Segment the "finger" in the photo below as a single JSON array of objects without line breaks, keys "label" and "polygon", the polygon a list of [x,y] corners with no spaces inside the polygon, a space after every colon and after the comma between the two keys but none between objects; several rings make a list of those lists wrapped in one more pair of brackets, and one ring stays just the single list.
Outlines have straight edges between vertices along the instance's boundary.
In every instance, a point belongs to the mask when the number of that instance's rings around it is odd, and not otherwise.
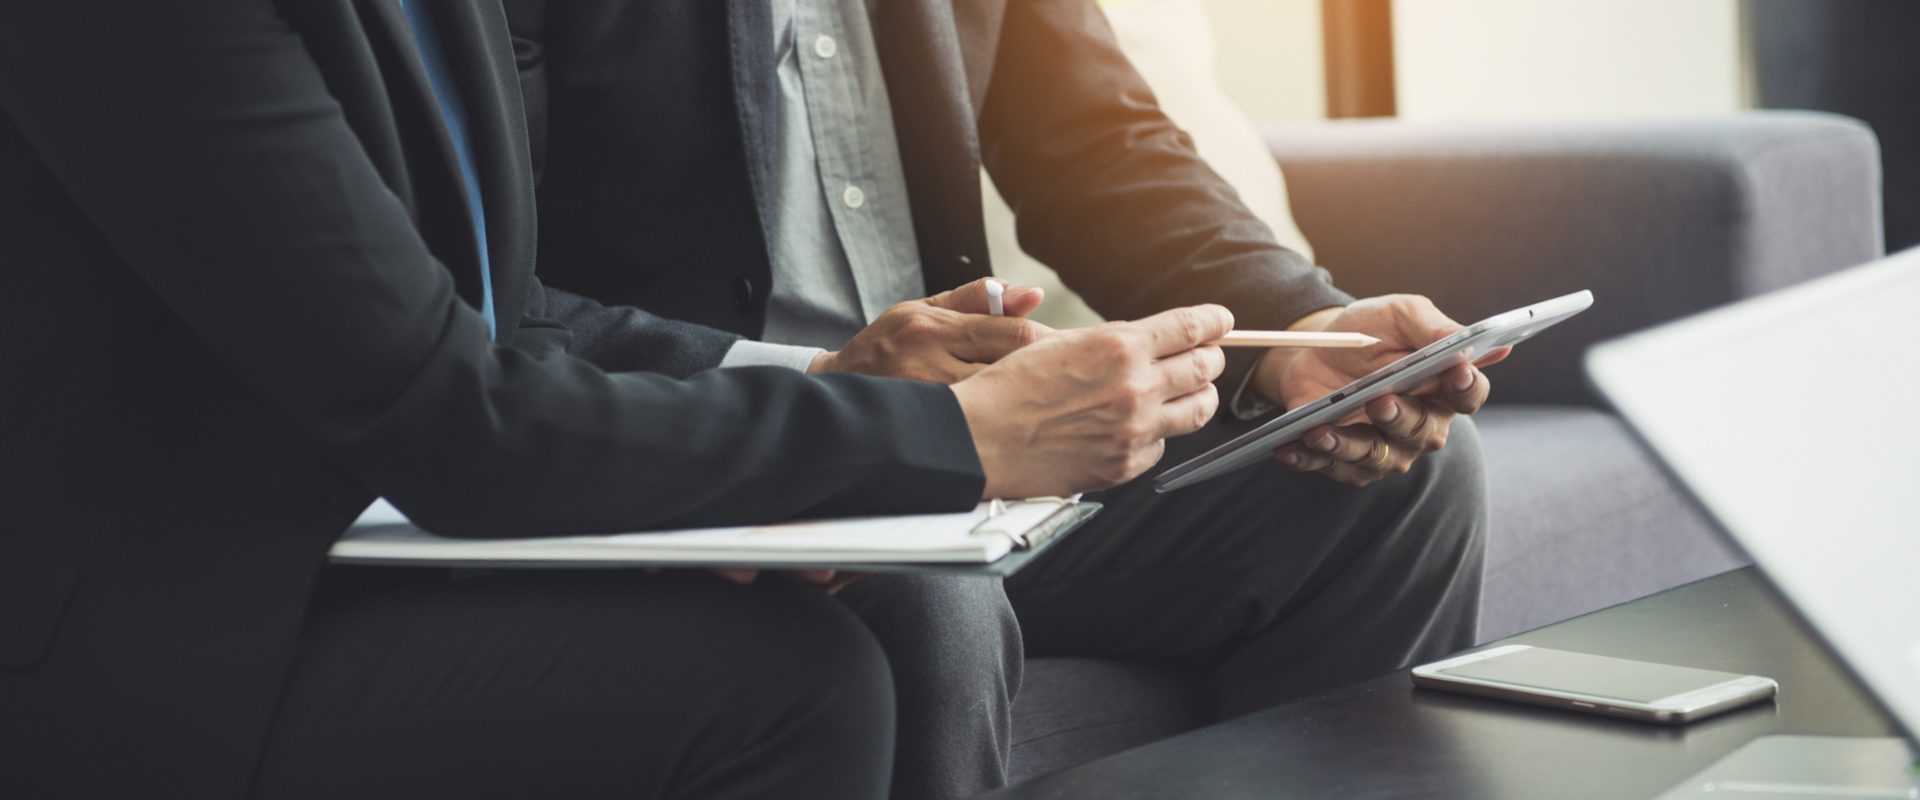
[{"label": "finger", "polygon": [[714,574],[727,581],[742,585],[752,584],[758,578],[759,570],[751,568],[738,568],[718,567],[711,570]]},{"label": "finger", "polygon": [[1407,295],[1409,302],[1404,305],[1405,317],[1400,318],[1400,330],[1404,332],[1424,334],[1423,345],[1429,341],[1443,340],[1465,326],[1442,312],[1427,295]]},{"label": "finger", "polygon": [[1484,368],[1498,363],[1506,359],[1511,353],[1513,348],[1510,346],[1502,346],[1489,351],[1486,355],[1474,362],[1475,366]]},{"label": "finger", "polygon": [[1151,444],[1141,449],[1138,454],[1139,459],[1137,468],[1130,467],[1125,480],[1131,480],[1159,463],[1165,453],[1165,439],[1154,439]]},{"label": "finger", "polygon": [[1415,349],[1461,330],[1464,326],[1441,312],[1428,297],[1417,295],[1401,295],[1393,305],[1394,326],[1397,332]]},{"label": "finger", "polygon": [[958,359],[979,363],[992,363],[1021,348],[1031,344],[1053,332],[1051,328],[1033,321],[1012,317],[966,316],[955,320],[959,333],[948,344],[948,351]]},{"label": "finger", "polygon": [[1233,328],[1233,316],[1226,308],[1216,305],[1202,305],[1171,309],[1125,326],[1143,332],[1149,338],[1152,356],[1159,358],[1190,350],[1206,342],[1219,338]]},{"label": "finger", "polygon": [[1219,400],[1217,389],[1212,383],[1205,383],[1201,389],[1163,404],[1157,432],[1162,439],[1186,435],[1199,430],[1209,422],[1218,410]]},{"label": "finger", "polygon": [[1390,452],[1383,436],[1369,425],[1357,425],[1337,429],[1326,426],[1321,426],[1309,432],[1302,441],[1311,450],[1327,456],[1334,461],[1364,466],[1377,470],[1385,467]]},{"label": "finger", "polygon": [[1284,465],[1303,472],[1315,472],[1326,468],[1333,463],[1330,458],[1307,448],[1299,442],[1291,442],[1275,450],[1274,455]]},{"label": "finger", "polygon": [[974,314],[987,314],[989,311],[987,283],[991,282],[1004,283],[993,278],[982,278],[928,297],[926,302],[933,306],[956,312]]},{"label": "finger", "polygon": [[1389,470],[1376,470],[1343,462],[1334,462],[1320,472],[1330,479],[1343,484],[1359,487],[1364,487],[1389,475]]},{"label": "finger", "polygon": [[1009,285],[1003,296],[1003,314],[1008,317],[1025,317],[1035,311],[1043,304],[1045,297],[1044,289],[1036,286],[1017,286]]},{"label": "finger", "polygon": [[1157,398],[1183,397],[1210,385],[1224,371],[1225,359],[1223,350],[1216,346],[1202,346],[1155,362],[1151,367],[1159,382]]},{"label": "finger", "polygon": [[1406,392],[1401,396],[1425,399],[1435,397],[1446,392],[1451,375],[1456,375],[1452,371],[1472,365],[1472,353],[1467,351],[1450,356],[1448,365],[1435,376],[1427,378],[1411,391]]},{"label": "finger", "polygon": [[1478,368],[1469,364],[1453,367],[1443,374],[1441,380],[1442,390],[1439,395],[1443,405],[1456,413],[1471,414],[1479,410],[1490,395],[1490,382]]},{"label": "finger", "polygon": [[1356,461],[1336,460],[1321,472],[1337,482],[1363,487],[1388,475],[1405,471],[1419,454],[1410,447],[1393,447],[1376,429],[1363,425],[1336,429],[1336,433],[1343,439],[1355,439],[1369,442],[1370,446],[1366,455]]},{"label": "finger", "polygon": [[1002,298],[1003,312],[1010,317],[1024,316],[1038,307],[1045,294],[1037,287],[1015,285],[996,278],[982,278],[953,289],[929,297],[926,302],[937,307],[962,313],[986,315],[990,310],[986,285],[989,281],[996,282],[1005,287]]},{"label": "finger", "polygon": [[1366,419],[1391,440],[1410,443],[1420,441],[1422,436],[1427,432],[1436,411],[1427,404],[1416,399],[1387,395],[1370,401],[1366,406]]},{"label": "finger", "polygon": [[1458,414],[1443,404],[1428,400],[1416,400],[1415,404],[1423,406],[1427,412],[1428,424],[1418,431],[1417,435],[1405,441],[1395,443],[1396,459],[1404,453],[1408,458],[1410,464],[1413,457],[1442,449],[1446,444],[1449,434],[1451,422]]}]

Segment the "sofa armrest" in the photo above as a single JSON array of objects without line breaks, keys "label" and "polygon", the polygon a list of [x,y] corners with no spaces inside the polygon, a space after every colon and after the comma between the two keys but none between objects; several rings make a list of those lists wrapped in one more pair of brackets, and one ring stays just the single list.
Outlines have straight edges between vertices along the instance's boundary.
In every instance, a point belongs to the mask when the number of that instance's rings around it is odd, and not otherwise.
[{"label": "sofa armrest", "polygon": [[1883,253],[1878,143],[1866,125],[1842,116],[1799,112],[1757,112],[1703,120],[1554,123],[1415,123],[1375,120],[1267,127],[1263,132],[1284,173],[1296,220],[1338,283],[1357,297],[1403,291],[1425,294],[1462,322],[1583,288],[1593,290],[1597,302],[1587,313],[1528,343],[1495,372],[1496,398],[1503,402],[1594,403],[1580,372],[1580,352],[1596,341],[1874,259]]}]

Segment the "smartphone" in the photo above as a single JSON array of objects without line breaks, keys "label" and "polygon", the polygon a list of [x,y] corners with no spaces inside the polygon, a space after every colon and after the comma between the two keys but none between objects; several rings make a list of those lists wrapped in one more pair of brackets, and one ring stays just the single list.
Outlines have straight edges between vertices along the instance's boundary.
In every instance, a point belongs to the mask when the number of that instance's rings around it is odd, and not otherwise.
[{"label": "smartphone", "polygon": [[1446,659],[1412,669],[1414,685],[1609,716],[1678,725],[1774,697],[1778,684],[1770,678],[1638,661],[1520,645],[1508,645]]}]

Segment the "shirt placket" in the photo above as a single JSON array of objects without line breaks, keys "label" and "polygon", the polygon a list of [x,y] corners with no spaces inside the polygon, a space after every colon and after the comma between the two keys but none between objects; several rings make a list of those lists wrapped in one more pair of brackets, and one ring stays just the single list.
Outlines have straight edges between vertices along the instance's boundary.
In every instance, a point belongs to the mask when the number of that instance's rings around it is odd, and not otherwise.
[{"label": "shirt placket", "polygon": [[823,2],[800,1],[795,9],[795,44],[809,101],[807,107],[821,185],[838,238],[847,259],[866,320],[871,321],[893,303],[912,295],[902,294],[894,279],[903,265],[888,263],[888,244],[875,213],[880,204],[892,202],[873,168],[873,145],[860,114],[866,111],[851,69],[855,53],[849,52],[846,26],[832,10],[834,0]]}]

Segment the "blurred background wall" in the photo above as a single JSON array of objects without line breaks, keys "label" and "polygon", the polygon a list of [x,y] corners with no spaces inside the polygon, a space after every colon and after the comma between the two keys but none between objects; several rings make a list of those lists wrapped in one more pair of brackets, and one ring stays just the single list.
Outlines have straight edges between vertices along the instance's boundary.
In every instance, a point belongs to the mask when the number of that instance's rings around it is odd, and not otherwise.
[{"label": "blurred background wall", "polygon": [[1734,0],[1394,0],[1393,23],[1399,114],[1402,118],[1515,118],[1722,114],[1743,108],[1739,7]]},{"label": "blurred background wall", "polygon": [[1297,121],[1325,119],[1326,101],[1321,19],[1321,0],[1204,0],[1213,25],[1220,85],[1251,119],[1263,121]]},{"label": "blurred background wall", "polygon": [[1920,245],[1920,104],[1914,103],[1913,81],[1920,76],[1920,3],[1915,0],[1748,0],[1746,8],[1756,105],[1772,108],[1808,108],[1835,112],[1862,119],[1874,128],[1882,144],[1884,212],[1889,251]]},{"label": "blurred background wall", "polygon": [[[1407,118],[1523,118],[1713,114],[1730,112],[1746,106],[1739,0],[1392,0],[1398,115]],[[1256,121],[1318,120],[1326,116],[1321,0],[1205,0],[1216,31],[1221,87]]]},{"label": "blurred background wall", "polygon": [[1844,114],[1867,121],[1879,136],[1883,153],[1887,246],[1891,251],[1920,244],[1920,109],[1908,87],[1920,74],[1920,0],[1203,0],[1217,34],[1220,88],[1256,122],[1314,121],[1329,116],[1327,13],[1390,15],[1390,29],[1379,37],[1389,51],[1393,115],[1413,120],[1684,116],[1718,115],[1750,108],[1816,109]]},{"label": "blurred background wall", "polygon": [[[1883,156],[1886,245],[1890,251],[1920,244],[1920,105],[1912,102],[1908,84],[1920,71],[1920,0],[1101,0],[1122,43],[1175,121],[1192,133],[1200,151],[1290,247],[1311,254],[1292,220],[1284,187],[1254,129],[1256,123],[1314,122],[1332,117],[1389,115],[1412,120],[1495,120],[1721,116],[1752,108],[1800,108],[1832,111],[1863,119],[1877,131]],[[1019,251],[1009,211],[987,183],[989,244],[999,274],[1050,289],[1042,320],[1057,325],[1086,324],[1097,317],[1048,270]]]}]

